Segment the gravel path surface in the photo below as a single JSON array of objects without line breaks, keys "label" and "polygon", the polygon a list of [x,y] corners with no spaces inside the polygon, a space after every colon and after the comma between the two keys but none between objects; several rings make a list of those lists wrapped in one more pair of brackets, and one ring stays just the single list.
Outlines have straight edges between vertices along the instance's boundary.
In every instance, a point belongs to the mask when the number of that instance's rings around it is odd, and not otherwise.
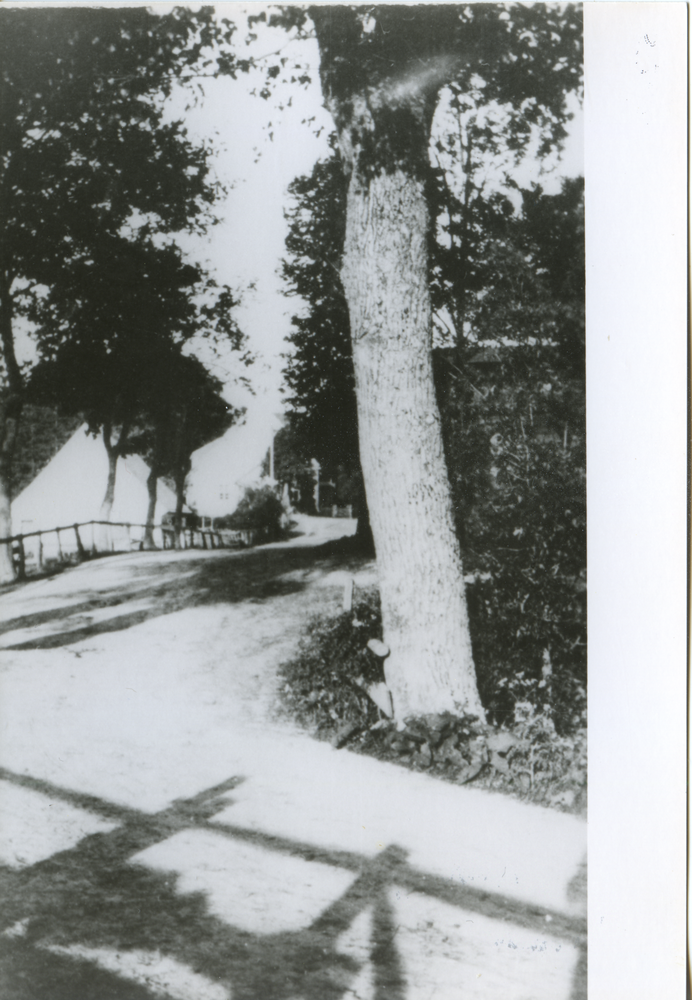
[{"label": "gravel path surface", "polygon": [[[246,552],[171,552],[111,557],[17,589],[0,597],[0,866],[2,892],[0,996],[5,1000],[325,1000],[348,997],[363,1000],[574,1000],[585,995],[584,823],[580,819],[477,790],[459,787],[316,742],[275,715],[277,665],[294,651],[307,618],[317,610],[338,612],[347,576],[364,586],[376,578],[373,564],[326,555],[315,547],[324,535],[316,534]],[[306,531],[340,531],[344,525],[313,520]]]}]

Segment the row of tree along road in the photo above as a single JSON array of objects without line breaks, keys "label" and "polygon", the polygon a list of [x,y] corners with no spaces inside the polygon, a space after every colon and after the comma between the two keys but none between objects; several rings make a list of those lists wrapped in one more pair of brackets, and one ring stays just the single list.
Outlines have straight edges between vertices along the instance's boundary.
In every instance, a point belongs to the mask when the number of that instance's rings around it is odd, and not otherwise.
[{"label": "row of tree along road", "polygon": [[[310,72],[292,62],[286,37],[317,37],[322,94],[335,123],[334,157],[293,188],[302,203],[293,217],[286,276],[312,308],[297,326],[289,379],[304,433],[326,398],[314,382],[333,387],[332,412],[341,407],[341,441],[329,456],[362,479],[379,569],[388,686],[397,716],[448,711],[485,715],[476,679],[461,551],[482,565],[484,552],[473,552],[497,532],[509,542],[516,575],[528,579],[515,638],[552,657],[562,649],[560,611],[532,598],[543,586],[529,576],[578,577],[579,543],[565,542],[556,563],[544,527],[552,518],[555,539],[569,520],[583,535],[580,489],[573,489],[582,441],[578,403],[583,357],[578,184],[547,200],[536,188],[510,199],[483,184],[483,166],[550,154],[564,138],[568,99],[581,88],[581,18],[577,6],[479,5],[269,7],[248,20],[275,27],[281,55],[265,58],[265,98],[279,82],[311,86]],[[115,459],[130,446],[148,450],[154,479],[164,470],[183,477],[190,440],[203,432],[187,423],[201,393],[220,389],[184,350],[201,330],[242,350],[242,338],[232,319],[233,296],[184,259],[171,236],[208,227],[219,192],[210,175],[210,148],[191,145],[181,123],[166,123],[162,108],[175,80],[250,70],[249,49],[236,43],[235,26],[210,11],[183,8],[161,17],[142,10],[3,11],[2,209],[5,223],[0,300],[7,390],[3,396],[0,537],[9,512],[8,472],[20,409],[30,391],[85,413]],[[13,351],[13,322],[20,313],[34,324],[42,361],[27,380]],[[557,497],[551,508],[533,483],[553,481],[557,466],[574,497]],[[447,329],[446,351],[433,355],[433,326]],[[494,461],[489,470],[477,457],[486,442]],[[472,356],[484,341],[493,343],[495,356]],[[234,416],[204,407],[213,423]],[[580,647],[580,624],[563,643]],[[484,598],[492,614],[500,588]]]},{"label": "row of tree along road", "polygon": [[[158,478],[165,475],[175,481],[180,515],[191,452],[226,429],[238,413],[222,397],[223,386],[189,350],[191,339],[203,337],[242,350],[242,336],[232,319],[233,295],[228,287],[219,288],[201,266],[186,259],[175,241],[180,232],[202,233],[215,222],[214,205],[223,192],[212,176],[211,145],[190,142],[182,122],[166,121],[165,102],[176,82],[200,70],[200,45],[213,22],[211,11],[197,14],[181,9],[160,19],[147,10],[3,10],[0,57],[3,69],[0,180],[3,238],[0,254],[0,315],[5,383],[0,410],[0,537],[9,537],[12,466],[21,412],[26,402],[57,405],[65,415],[79,414],[102,439],[110,462],[100,519],[108,521],[113,502],[118,457],[134,452],[144,455],[151,469],[147,544],[151,545]],[[17,361],[16,332],[31,327],[39,361],[30,369]],[[0,579],[7,580],[14,573],[7,545],[0,548]]]}]

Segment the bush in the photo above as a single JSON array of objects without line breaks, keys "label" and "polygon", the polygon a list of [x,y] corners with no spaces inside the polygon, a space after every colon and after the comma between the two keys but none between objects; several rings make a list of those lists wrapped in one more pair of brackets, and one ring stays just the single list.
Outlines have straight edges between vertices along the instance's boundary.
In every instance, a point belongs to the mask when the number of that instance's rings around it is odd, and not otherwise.
[{"label": "bush", "polygon": [[[586,533],[584,385],[579,375],[569,375],[553,349],[533,347],[529,350],[513,349],[467,376],[455,364],[437,375],[446,452],[465,569],[475,577],[467,589],[471,635],[480,695],[486,711],[488,726],[473,718],[440,715],[407,721],[403,728],[382,717],[365,692],[368,683],[382,679],[365,673],[377,667],[364,651],[368,639],[382,637],[377,596],[370,593],[353,613],[331,621],[319,620],[312,624],[299,657],[285,666],[283,698],[286,710],[324,738],[387,759],[461,783],[469,781],[568,811],[584,811],[586,801]],[[438,367],[448,363],[443,355],[437,355]]]},{"label": "bush", "polygon": [[285,517],[285,513],[280,500],[271,486],[265,486],[256,488],[246,488],[244,495],[233,514],[215,520],[215,527],[221,529],[242,530],[257,529],[261,531],[269,538],[278,538],[282,532],[282,523]]},{"label": "bush", "polygon": [[559,733],[570,732],[582,724],[586,683],[586,544],[585,445],[583,383],[557,377],[549,352],[537,357],[535,350],[525,357],[517,349],[503,368],[474,375],[474,384],[453,385],[446,394],[446,447],[465,569],[474,573],[477,581],[469,590],[469,618],[481,697],[490,719],[501,724],[513,718],[515,701],[529,701],[537,713],[547,705]]},{"label": "bush", "polygon": [[308,728],[330,735],[346,724],[370,725],[378,721],[378,711],[360,682],[375,683],[384,680],[379,662],[364,651],[370,638],[381,638],[381,621],[378,594],[370,589],[365,598],[356,605],[352,613],[333,618],[318,616],[309,623],[297,658],[281,668],[284,681],[282,700],[290,715]]},{"label": "bush", "polygon": [[352,612],[330,619],[323,616],[314,619],[309,625],[298,656],[281,667],[281,698],[284,711],[321,739],[330,739],[337,747],[348,743],[354,750],[430,773],[459,784],[470,782],[565,811],[584,812],[586,805],[586,738],[584,701],[574,700],[571,732],[559,734],[553,722],[554,709],[575,695],[568,675],[552,678],[540,689],[538,681],[499,668],[478,680],[490,700],[508,698],[513,710],[505,713],[505,726],[484,725],[474,716],[431,715],[397,724],[383,716],[366,692],[367,687],[383,680],[380,664],[366,649],[369,639],[382,637],[379,601],[376,591],[367,591]]}]

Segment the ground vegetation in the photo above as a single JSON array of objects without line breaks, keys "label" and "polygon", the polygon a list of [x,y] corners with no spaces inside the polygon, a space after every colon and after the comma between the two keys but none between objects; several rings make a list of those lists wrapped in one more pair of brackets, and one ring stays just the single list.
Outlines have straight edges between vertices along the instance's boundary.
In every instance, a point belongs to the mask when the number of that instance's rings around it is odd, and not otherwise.
[{"label": "ground vegetation", "polygon": [[297,656],[281,665],[281,710],[321,739],[329,741],[336,747],[363,753],[458,784],[471,784],[568,812],[586,813],[587,768],[584,690],[578,690],[568,670],[553,676],[548,669],[538,681],[514,669],[510,661],[495,665],[478,656],[479,685],[488,708],[486,720],[470,713],[429,713],[402,722],[387,717],[372,696],[384,682],[383,663],[372,653],[368,643],[383,636],[379,596],[376,590],[359,591],[352,610],[338,616],[316,615],[310,622]]}]

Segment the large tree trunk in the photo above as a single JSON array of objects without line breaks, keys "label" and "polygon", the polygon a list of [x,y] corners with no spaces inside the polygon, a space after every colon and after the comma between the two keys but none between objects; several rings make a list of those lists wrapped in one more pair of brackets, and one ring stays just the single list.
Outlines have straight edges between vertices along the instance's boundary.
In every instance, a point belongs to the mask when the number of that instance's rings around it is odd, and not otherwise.
[{"label": "large tree trunk", "polygon": [[[12,534],[11,501],[11,455],[6,457],[4,447],[0,451],[0,538],[9,538]],[[0,585],[12,582],[16,576],[12,553],[11,543],[0,545]],[[0,433],[5,437],[5,428],[0,428]]]},{"label": "large tree trunk", "polygon": [[174,517],[174,547],[179,550],[184,547],[183,542],[182,531],[185,483],[187,472],[182,470],[177,470],[174,477],[176,492],[176,505]]},{"label": "large tree trunk", "polygon": [[[12,299],[8,280],[4,272],[0,278],[0,339],[8,384],[0,404],[0,538],[12,537],[11,503],[12,499],[12,467],[23,403],[23,380],[14,349],[12,318]],[[0,546],[0,584],[11,583],[16,577],[11,542]]]},{"label": "large tree trunk", "polygon": [[99,513],[99,519],[103,521],[109,521],[111,516],[115,495],[115,489],[118,453],[113,449],[109,449],[108,454],[108,476],[106,489]]},{"label": "large tree trunk", "polygon": [[[12,536],[12,527],[11,506],[12,466],[21,410],[21,398],[12,392],[8,393],[0,406],[0,538],[8,538]],[[16,571],[13,560],[11,543],[0,545],[0,584],[10,583],[16,578]]]},{"label": "large tree trunk", "polygon": [[413,21],[400,23],[398,40],[379,27],[383,8],[373,13],[336,4],[310,8],[320,47],[323,91],[338,130],[341,157],[350,176],[342,280],[349,308],[356,384],[361,460],[378,564],[385,641],[392,651],[384,666],[397,717],[447,711],[484,716],[478,692],[472,654],[459,545],[454,531],[451,497],[432,371],[432,333],[427,242],[429,223],[425,193],[430,129],[438,92],[453,72],[457,57],[441,56]]},{"label": "large tree trunk", "polygon": [[428,285],[427,210],[422,183],[398,171],[373,177],[365,188],[354,175],[349,190],[346,240],[342,278],[350,310],[357,393],[362,465],[379,569],[385,640],[392,652],[384,665],[397,716],[446,711],[482,714],[473,663],[459,547],[454,529],[451,499],[432,372],[430,303]]},{"label": "large tree trunk", "polygon": [[[129,422],[124,422],[120,430],[117,443],[112,440],[112,425],[107,420],[102,429],[102,435],[108,458],[108,475],[106,489],[99,513],[99,522],[110,522],[115,496],[117,465],[118,458],[125,450],[130,429]],[[97,550],[109,552],[112,548],[112,534],[108,523],[98,525],[98,530],[95,534]]]},{"label": "large tree trunk", "polygon": [[154,529],[157,498],[158,472],[156,466],[153,465],[147,478],[148,503],[145,530],[142,546],[143,550],[153,550],[157,548],[154,539]]},{"label": "large tree trunk", "polygon": [[[110,522],[115,495],[118,454],[117,450],[108,443],[106,443],[108,458],[108,475],[106,489],[99,513],[99,522]],[[111,530],[107,523],[100,523],[95,534],[97,551],[110,551],[112,547],[112,541]],[[107,440],[104,432],[104,442]]]}]

